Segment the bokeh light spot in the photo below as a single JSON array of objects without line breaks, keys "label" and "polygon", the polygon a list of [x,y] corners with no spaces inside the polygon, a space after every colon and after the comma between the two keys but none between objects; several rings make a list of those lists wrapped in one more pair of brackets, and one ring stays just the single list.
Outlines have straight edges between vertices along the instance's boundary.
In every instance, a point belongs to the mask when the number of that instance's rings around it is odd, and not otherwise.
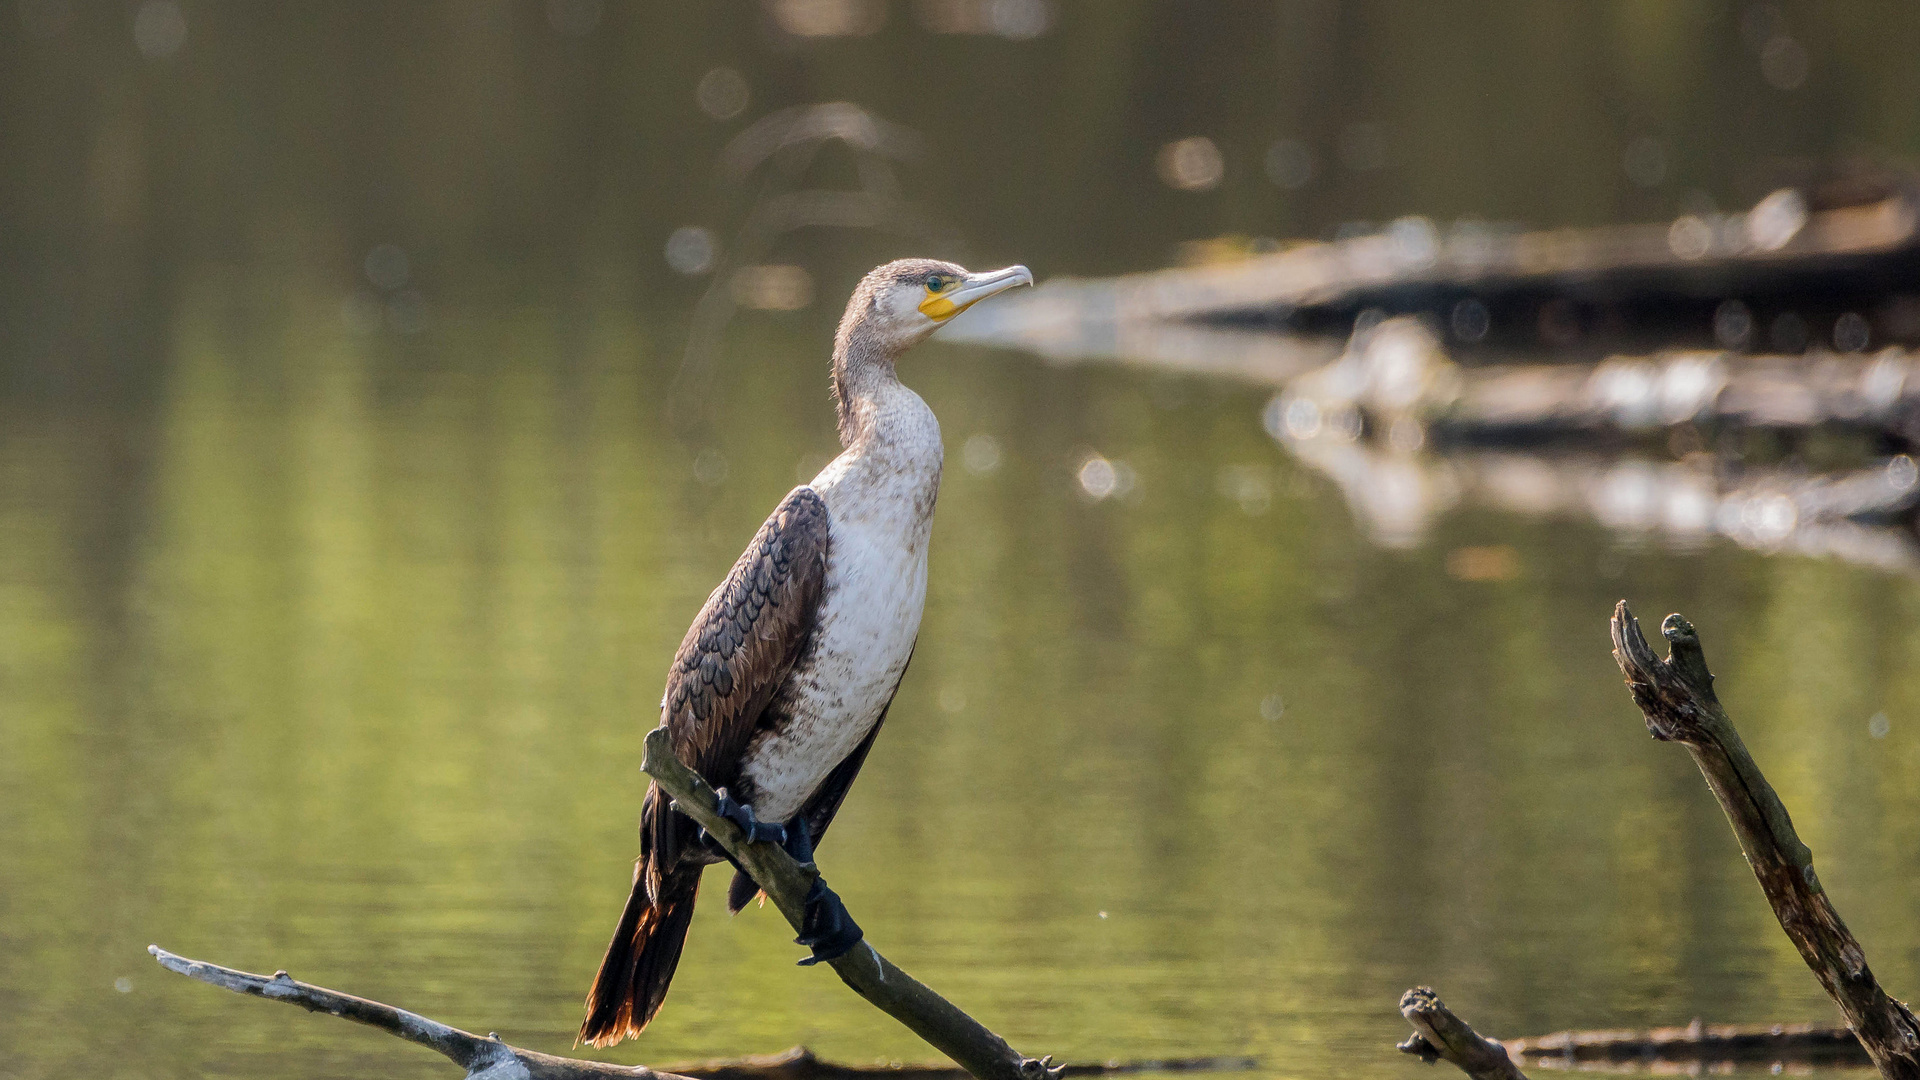
[{"label": "bokeh light spot", "polygon": [[964,444],[962,452],[963,465],[968,472],[978,475],[986,475],[997,471],[1002,462],[1003,454],[999,441],[989,434],[979,433],[969,437]]},{"label": "bokeh light spot", "polygon": [[750,97],[749,87],[744,77],[738,70],[728,67],[716,67],[705,74],[697,85],[696,100],[703,113],[716,120],[727,120],[739,115],[747,107]]},{"label": "bokeh light spot", "polygon": [[177,53],[187,40],[188,28],[183,12],[175,0],[147,0],[137,9],[133,26],[133,36],[137,49],[145,56],[152,59],[164,59]]},{"label": "bokeh light spot", "polygon": [[1157,160],[1157,170],[1162,180],[1170,186],[1180,190],[1197,192],[1212,190],[1219,185],[1224,175],[1224,160],[1218,148],[1211,139],[1203,137],[1190,137],[1165,144],[1160,150]]},{"label": "bokeh light spot", "polygon": [[783,31],[796,37],[813,38],[861,36],[874,33],[884,24],[887,7],[878,0],[765,0],[767,9],[775,24]]},{"label": "bokeh light spot", "polygon": [[1871,343],[1871,328],[1866,318],[1855,312],[1848,312],[1843,314],[1836,320],[1832,334],[1833,347],[1838,351],[1848,353],[1864,352]]},{"label": "bokeh light spot", "polygon": [[1452,309],[1449,322],[1455,338],[1465,343],[1475,343],[1484,339],[1490,329],[1490,312],[1484,303],[1477,298],[1469,297],[1456,302]]},{"label": "bokeh light spot", "polygon": [[812,303],[814,291],[811,275],[800,266],[772,264],[743,267],[734,274],[730,282],[732,296],[742,307],[772,311],[792,311],[804,309]]},{"label": "bokeh light spot", "polygon": [[1713,330],[1716,341],[1723,347],[1729,349],[1741,349],[1746,347],[1751,339],[1753,320],[1749,308],[1739,299],[1728,299],[1717,305],[1713,320]]},{"label": "bokeh light spot", "polygon": [[710,271],[718,258],[718,244],[710,230],[697,226],[687,226],[675,230],[670,236],[665,247],[665,259],[670,268],[683,275],[694,276]]},{"label": "bokeh light spot", "polygon": [[1762,73],[1767,82],[1775,88],[1786,91],[1797,89],[1805,83],[1809,72],[1810,60],[1805,48],[1796,39],[1782,35],[1770,40],[1763,49],[1760,57]]}]

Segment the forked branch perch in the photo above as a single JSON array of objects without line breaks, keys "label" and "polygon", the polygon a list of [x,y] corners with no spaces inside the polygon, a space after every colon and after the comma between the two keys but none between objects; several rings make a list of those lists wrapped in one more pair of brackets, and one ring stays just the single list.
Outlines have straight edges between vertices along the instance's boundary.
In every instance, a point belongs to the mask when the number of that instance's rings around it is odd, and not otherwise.
[{"label": "forked branch perch", "polygon": [[[830,964],[845,983],[873,1005],[892,1016],[979,1080],[1055,1080],[1061,1072],[1048,1058],[1028,1058],[951,1003],[892,964],[865,940]],[[704,828],[734,856],[796,930],[802,928],[805,898],[818,872],[813,864],[801,865],[779,846],[768,842],[747,843],[740,827],[717,812],[717,795],[704,779],[674,757],[667,731],[658,728],[646,737],[643,768],[674,801],[677,808]]]},{"label": "forked branch perch", "polygon": [[1920,1022],[1906,1005],[1886,994],[1873,975],[1860,946],[1840,918],[1815,873],[1810,850],[1798,838],[1784,804],[1759,770],[1715,694],[1697,632],[1680,614],[1669,615],[1660,630],[1671,646],[1668,659],[1658,659],[1624,600],[1617,605],[1611,623],[1615,658],[1652,735],[1658,740],[1678,742],[1687,748],[1728,817],[1741,848],[1781,926],[1819,981],[1838,1005],[1873,1062],[1887,1080],[1920,1080]]}]

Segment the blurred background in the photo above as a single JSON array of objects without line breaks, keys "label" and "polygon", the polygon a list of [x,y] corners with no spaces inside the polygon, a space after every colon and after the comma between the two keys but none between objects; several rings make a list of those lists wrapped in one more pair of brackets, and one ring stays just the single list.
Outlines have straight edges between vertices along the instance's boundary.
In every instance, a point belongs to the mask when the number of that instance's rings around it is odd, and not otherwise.
[{"label": "blurred background", "polygon": [[[16,1076],[447,1075],[439,1058],[385,1036],[244,1001],[160,972],[144,946],[326,984],[564,1054],[636,854],[640,743],[683,628],[772,505],[838,451],[825,377],[833,322],[865,269],[910,254],[1087,279],[1372,232],[1410,214],[1548,228],[1710,219],[1843,159],[1895,167],[1920,149],[1920,8],[1889,2],[1142,3],[1129,0],[497,0],[371,5],[215,0],[8,0],[0,16],[0,1071]],[[1084,1059],[1251,1053],[1276,1076],[1408,1076],[1396,996],[1425,981],[1489,1035],[1629,1025],[1838,1019],[1768,912],[1687,756],[1648,740],[1609,656],[1605,617],[1620,596],[1651,618],[1682,609],[1701,630],[1724,697],[1891,992],[1920,989],[1920,586],[1898,566],[1637,526],[1634,518],[1461,502],[1384,535],[1346,475],[1274,438],[1273,385],[1160,363],[1065,365],[1016,348],[934,339],[901,367],[942,419],[948,448],[923,636],[889,723],[822,856],[833,882],[888,954],[1029,1052]],[[653,1064],[806,1045],[839,1061],[926,1060],[928,1049],[797,956],[772,912],[727,916],[709,896],[661,1019],[607,1058]],[[1903,447],[1870,442],[1847,450],[1866,468]],[[1790,442],[1765,453],[1791,471],[1812,452]]]}]

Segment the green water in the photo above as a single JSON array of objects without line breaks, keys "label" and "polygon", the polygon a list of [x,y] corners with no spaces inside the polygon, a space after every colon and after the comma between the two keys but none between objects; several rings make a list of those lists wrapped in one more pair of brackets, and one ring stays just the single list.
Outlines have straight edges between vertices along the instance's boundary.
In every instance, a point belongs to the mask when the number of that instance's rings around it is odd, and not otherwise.
[{"label": "green water", "polygon": [[[903,6],[876,37],[795,50],[759,37],[752,8],[649,25],[615,6],[592,37],[558,40],[531,4],[481,26],[440,10],[360,18],[313,6],[272,24],[236,5],[187,6],[189,44],[167,62],[130,52],[124,24],[87,7],[51,42],[8,37],[0,77],[20,152],[8,152],[0,400],[0,1074],[26,1076],[450,1076],[445,1061],[383,1035],[195,984],[157,969],[144,946],[312,980],[561,1054],[630,879],[641,739],[685,624],[774,502],[835,449],[824,359],[835,309],[856,274],[906,243],[874,233],[803,233],[781,255],[813,268],[822,298],[801,314],[741,316],[728,335],[699,449],[673,435],[662,413],[701,284],[672,277],[658,255],[672,227],[737,220],[704,186],[712,152],[762,108],[847,95],[927,133],[933,159],[902,173],[983,264],[1026,259],[1043,275],[1152,266],[1175,241],[1228,228],[1316,230],[1347,212],[1453,211],[1487,163],[1329,189],[1327,208],[1248,209],[1264,189],[1232,185],[1159,214],[1151,147],[1196,128],[1219,100],[1156,71],[1156,49],[1198,36],[1239,79],[1270,61],[1233,52],[1243,35],[1117,3],[1027,45],[943,38],[922,47]],[[921,643],[888,725],[822,853],[824,870],[880,948],[1026,1050],[1072,1059],[1250,1053],[1275,1077],[1411,1076],[1396,997],[1424,981],[1489,1034],[1655,1023],[1830,1020],[1834,1012],[1767,912],[1715,805],[1682,751],[1649,741],[1608,654],[1607,613],[1624,596],[1648,619],[1683,609],[1701,630],[1724,698],[1889,989],[1920,994],[1920,587],[1833,561],[1633,544],[1592,525],[1460,510],[1411,551],[1371,547],[1332,485],[1286,457],[1259,426],[1266,390],[931,343],[902,367],[942,419],[948,446]],[[929,1051],[800,956],[771,911],[729,918],[710,896],[657,1025],[606,1057],[647,1064],[807,1045],[836,1060],[925,1060]],[[1822,64],[1764,140],[1818,150],[1800,113],[1908,137],[1822,23],[1806,33]],[[407,248],[427,315],[415,334],[365,325],[363,255],[387,241]],[[725,61],[750,72],[757,105],[727,128],[687,104],[700,72]],[[1422,32],[1368,8],[1344,21],[1343,48],[1391,68]],[[1514,12],[1497,30],[1449,38],[1486,78],[1451,93],[1481,101],[1524,25]],[[1449,551],[1504,543],[1518,554],[1511,580],[1468,583],[1446,573]],[[1126,497],[1089,502],[1074,477],[1089,451],[1129,464],[1137,480]],[[1508,177],[1484,212],[1551,219],[1565,191]],[[1672,35],[1741,57],[1735,10],[1706,8]],[[1595,184],[1653,204],[1741,167],[1702,152],[1699,177],[1647,194],[1614,178]],[[1281,128],[1232,104],[1218,109],[1253,147]],[[928,82],[984,99],[945,128]],[[1613,196],[1581,196],[1563,218],[1632,216]],[[1481,121],[1411,111],[1407,130],[1466,131]],[[1381,79],[1375,108],[1414,107],[1420,87]],[[1227,498],[1221,477],[1260,477],[1269,500]],[[1613,18],[1570,6],[1556,41]],[[965,445],[995,439],[998,468],[968,468]],[[1527,121],[1550,127],[1571,89]],[[1113,168],[1135,146],[1145,178]]]}]

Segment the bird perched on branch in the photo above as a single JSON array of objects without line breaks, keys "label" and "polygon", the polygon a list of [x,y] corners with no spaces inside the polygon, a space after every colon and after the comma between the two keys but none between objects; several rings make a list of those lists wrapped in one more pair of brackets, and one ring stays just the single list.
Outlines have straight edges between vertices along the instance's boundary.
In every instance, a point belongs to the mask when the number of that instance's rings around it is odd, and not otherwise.
[{"label": "bird perched on branch", "polygon": [[[831,376],[843,453],[779,504],[693,621],[669,669],[661,719],[678,757],[723,793],[722,811],[756,839],[779,842],[804,863],[829,825],[870,749],[913,651],[924,604],[930,526],[944,458],[938,421],[926,403],[898,380],[894,365],[903,352],[979,300],[1033,280],[1025,266],[973,274],[952,263],[915,259],[892,262],[868,273],[855,289],[835,337]],[[605,1047],[641,1033],[664,1001],[689,927],[702,870],[728,856],[650,784],[640,817],[640,852],[630,896],[589,994],[580,1039]],[[798,941],[813,951],[802,964],[837,958],[858,943],[862,934],[832,891],[816,880]],[[729,911],[741,910],[760,890],[738,867],[728,894]]]}]

